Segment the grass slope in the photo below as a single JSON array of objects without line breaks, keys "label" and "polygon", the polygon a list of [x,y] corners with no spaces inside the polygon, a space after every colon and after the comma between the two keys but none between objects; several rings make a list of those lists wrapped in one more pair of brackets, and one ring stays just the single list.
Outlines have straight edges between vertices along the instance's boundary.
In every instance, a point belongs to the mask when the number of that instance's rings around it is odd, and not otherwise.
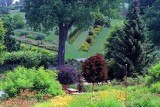
[{"label": "grass slope", "polygon": [[86,35],[88,35],[88,31],[86,31],[81,34],[80,35],[74,42],[71,46],[70,44],[66,42],[66,46],[65,59],[70,59],[74,58],[72,59],[81,58],[87,58],[91,56],[97,54],[95,53],[99,53],[103,54],[104,52],[103,53],[104,49],[104,44],[106,40],[107,36],[108,35],[109,35],[112,30],[115,29],[115,26],[121,26],[122,24],[122,20],[119,20],[115,19],[117,20],[112,20],[111,23],[111,27],[109,28],[103,28],[101,32],[96,37],[94,40],[95,40],[91,47],[90,48],[88,52],[80,51],[79,51],[81,44],[85,41],[88,36]]},{"label": "grass slope", "polygon": [[99,35],[97,35],[93,44],[90,48],[88,52],[80,51],[79,50],[79,49],[81,45],[86,39],[88,36],[88,31],[83,32],[74,42],[72,45],[71,45],[67,43],[66,46],[66,51],[65,58],[68,59],[75,58],[73,59],[78,58],[86,58],[91,56],[98,52],[99,53],[103,53],[104,45],[104,43],[106,39],[106,37],[108,30],[107,28],[103,28]]}]

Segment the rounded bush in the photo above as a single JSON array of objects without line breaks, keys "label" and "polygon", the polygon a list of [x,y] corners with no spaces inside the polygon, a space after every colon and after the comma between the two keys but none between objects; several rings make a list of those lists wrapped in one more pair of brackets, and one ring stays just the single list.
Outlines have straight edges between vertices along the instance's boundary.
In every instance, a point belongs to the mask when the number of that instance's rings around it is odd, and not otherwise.
[{"label": "rounded bush", "polygon": [[94,32],[91,31],[87,34],[90,36],[94,35]]},{"label": "rounded bush", "polygon": [[85,41],[81,46],[80,49],[83,51],[88,51],[90,46],[90,44],[89,43]]},{"label": "rounded bush", "polygon": [[47,71],[42,68],[36,69],[35,68],[29,69],[22,67],[16,67],[13,72],[7,72],[6,77],[4,83],[4,90],[7,96],[10,97],[16,97],[20,90],[21,89],[29,89],[30,91],[34,91],[34,90],[38,93],[48,94],[53,96],[62,94],[61,86],[57,80],[56,81],[57,76],[56,75],[57,71],[53,71],[47,70]]},{"label": "rounded bush", "polygon": [[82,74],[86,81],[90,83],[96,83],[105,81],[107,79],[108,75],[107,67],[106,62],[105,60],[101,54],[97,54],[97,55],[91,57],[85,60],[82,64]]},{"label": "rounded bush", "polygon": [[86,41],[87,43],[91,44],[91,40],[92,42],[91,38],[87,38]]},{"label": "rounded bush", "polygon": [[75,68],[63,66],[64,67],[61,67],[59,68],[58,77],[59,82],[64,85],[75,84],[77,81],[78,77],[78,73],[76,69]]}]

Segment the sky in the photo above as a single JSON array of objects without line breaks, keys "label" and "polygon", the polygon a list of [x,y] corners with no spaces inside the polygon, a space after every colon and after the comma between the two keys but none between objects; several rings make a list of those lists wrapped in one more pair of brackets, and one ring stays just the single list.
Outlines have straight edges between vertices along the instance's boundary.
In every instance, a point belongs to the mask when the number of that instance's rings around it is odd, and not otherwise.
[{"label": "sky", "polygon": [[20,1],[18,0],[13,0],[13,5],[16,1]]}]

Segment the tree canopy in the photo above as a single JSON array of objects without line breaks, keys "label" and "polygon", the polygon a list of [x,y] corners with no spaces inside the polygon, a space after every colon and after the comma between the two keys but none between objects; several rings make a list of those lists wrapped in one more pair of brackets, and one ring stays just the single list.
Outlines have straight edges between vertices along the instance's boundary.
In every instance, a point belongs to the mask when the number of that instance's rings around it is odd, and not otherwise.
[{"label": "tree canopy", "polygon": [[149,35],[149,38],[152,40],[155,45],[160,46],[160,32],[159,27],[160,29],[160,23],[159,25],[160,21],[160,14],[159,12],[160,8],[159,4],[160,6],[160,0],[157,0],[153,5],[153,6],[147,9],[144,16],[143,17],[145,23],[146,21],[146,26],[147,26],[149,33],[148,31]]},{"label": "tree canopy", "polygon": [[[95,21],[96,17],[96,13],[100,12],[102,13],[106,13],[113,9],[111,8],[104,8],[111,6],[112,0],[49,0],[45,1],[41,0],[42,1],[36,0],[25,0],[25,7],[27,23],[35,30],[41,30],[41,24],[44,28],[51,29],[55,26],[58,26],[59,30],[59,40],[58,59],[58,66],[64,65],[65,44],[66,38],[67,40],[67,35],[69,30],[73,25],[78,26],[86,26],[90,25]],[[121,1],[114,1],[114,3],[118,3]],[[118,6],[116,7],[112,7],[114,8],[118,8]]]}]

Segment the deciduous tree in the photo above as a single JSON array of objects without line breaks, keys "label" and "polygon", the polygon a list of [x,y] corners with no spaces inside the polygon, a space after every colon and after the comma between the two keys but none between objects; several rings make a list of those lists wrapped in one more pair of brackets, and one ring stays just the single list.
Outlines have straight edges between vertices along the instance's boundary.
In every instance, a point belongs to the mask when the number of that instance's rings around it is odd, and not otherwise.
[{"label": "deciduous tree", "polygon": [[[35,30],[40,30],[42,24],[44,28],[51,29],[56,26],[58,26],[59,30],[59,35],[58,54],[58,66],[63,66],[64,64],[65,46],[65,42],[67,38],[68,31],[70,30],[73,25],[80,26],[84,26],[91,25],[95,20],[95,13],[101,10],[100,7],[105,7],[105,5],[111,5],[108,3],[112,0],[46,0],[48,1],[40,0],[25,0],[26,17],[27,21],[34,29]],[[105,11],[110,11],[111,8],[107,10]],[[115,3],[118,2],[120,1],[115,1]]]}]

